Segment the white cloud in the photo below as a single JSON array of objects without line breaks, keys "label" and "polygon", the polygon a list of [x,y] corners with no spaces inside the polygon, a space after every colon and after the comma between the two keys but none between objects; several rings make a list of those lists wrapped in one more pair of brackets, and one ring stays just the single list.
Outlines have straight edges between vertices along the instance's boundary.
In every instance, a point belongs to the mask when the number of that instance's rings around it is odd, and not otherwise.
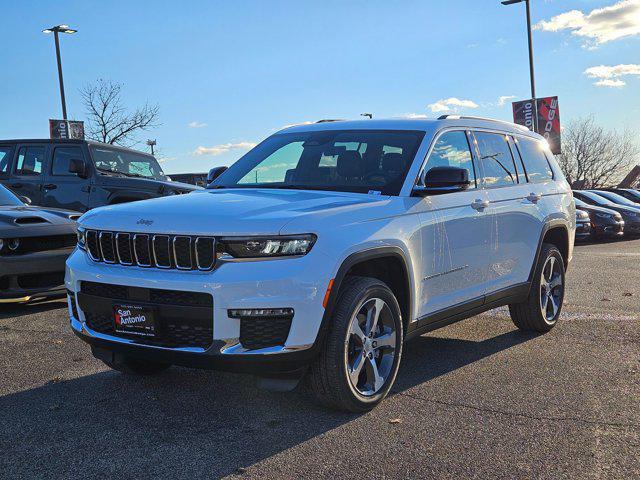
[{"label": "white cloud", "polygon": [[191,121],[187,126],[190,128],[202,128],[207,126],[207,124],[196,121]]},{"label": "white cloud", "polygon": [[586,14],[579,10],[572,10],[553,17],[549,20],[537,23],[534,28],[545,31],[554,32],[565,30],[571,30],[572,35],[588,39],[591,43],[598,45],[623,38],[640,34],[640,0],[622,0],[610,6],[596,9]]},{"label": "white cloud", "polygon": [[620,88],[625,86],[626,82],[622,80],[618,79],[604,79],[598,81],[594,83],[594,85],[604,87]]},{"label": "white cloud", "polygon": [[480,106],[474,102],[470,100],[463,100],[453,97],[446,99],[442,99],[426,106],[434,113],[451,111],[452,109],[465,108],[470,108],[474,109]]},{"label": "white cloud", "polygon": [[500,96],[498,100],[498,106],[503,107],[501,106],[505,106],[508,101],[516,98],[516,96],[512,95],[506,95],[504,96]]},{"label": "white cloud", "polygon": [[585,70],[584,74],[591,78],[599,79],[593,84],[602,87],[607,87],[620,88],[625,86],[626,82],[620,77],[631,76],[640,76],[640,64],[620,64],[613,66],[607,66],[603,65],[591,67]]},{"label": "white cloud", "polygon": [[199,156],[204,155],[216,156],[228,152],[232,150],[248,150],[256,146],[256,143],[250,142],[240,142],[236,143],[229,143],[217,145],[212,147],[198,146],[191,154]]}]

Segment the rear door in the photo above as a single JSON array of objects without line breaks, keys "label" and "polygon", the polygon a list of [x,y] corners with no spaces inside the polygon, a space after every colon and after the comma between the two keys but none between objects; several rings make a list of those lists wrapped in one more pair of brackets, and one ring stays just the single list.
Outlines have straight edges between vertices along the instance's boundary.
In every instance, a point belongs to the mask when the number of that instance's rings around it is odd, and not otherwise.
[{"label": "rear door", "polygon": [[487,296],[527,281],[536,252],[543,224],[543,218],[537,204],[542,198],[542,191],[539,197],[532,192],[532,187],[527,182],[525,172],[519,171],[510,144],[511,138],[503,133],[475,130],[474,134],[483,185],[487,193],[490,204],[488,212],[491,216],[491,233],[489,247],[487,251],[490,261],[488,271]]},{"label": "rear door", "polygon": [[7,145],[0,144],[0,184],[5,185],[8,183],[10,175],[13,157],[13,146],[6,144]]},{"label": "rear door", "polygon": [[88,206],[90,186],[90,179],[82,178],[75,174],[69,172],[69,163],[71,159],[83,160],[85,156],[81,145],[75,144],[53,144],[52,149],[51,162],[47,172],[45,181],[43,185],[43,206],[62,208],[82,212],[86,211]]},{"label": "rear door", "polygon": [[420,204],[421,237],[423,244],[422,270],[421,275],[422,285],[419,312],[420,317],[429,316],[438,321],[438,313],[456,306],[467,308],[482,305],[484,296],[489,258],[486,253],[491,232],[487,209],[488,205],[486,193],[476,182],[476,172],[469,142],[470,133],[463,130],[448,130],[437,136],[424,167],[425,171],[437,166],[453,166],[468,169],[472,186],[467,190],[425,197]]},{"label": "rear door", "polygon": [[48,145],[44,144],[20,144],[15,153],[15,160],[13,163],[13,171],[10,179],[6,184],[13,192],[20,196],[24,196],[28,197],[33,205],[42,205],[42,188],[44,177],[44,170],[46,167],[46,156],[48,149]]}]

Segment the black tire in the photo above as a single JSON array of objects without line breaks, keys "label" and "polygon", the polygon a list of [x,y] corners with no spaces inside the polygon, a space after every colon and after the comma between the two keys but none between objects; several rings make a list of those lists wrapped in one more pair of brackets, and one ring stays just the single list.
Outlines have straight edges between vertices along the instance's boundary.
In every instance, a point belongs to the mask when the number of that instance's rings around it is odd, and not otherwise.
[{"label": "black tire", "polygon": [[[330,328],[325,337],[321,352],[309,369],[309,384],[316,399],[321,403],[332,408],[353,412],[364,412],[372,409],[385,398],[395,381],[401,358],[404,335],[400,307],[392,291],[385,283],[373,278],[355,276],[346,278],[340,290],[338,300],[333,311]],[[389,308],[382,307],[385,312],[385,322],[394,324],[395,333],[389,330],[386,336],[395,338],[394,347],[384,352],[393,352],[391,358],[386,357],[384,368],[389,370],[380,389],[369,395],[362,394],[349,378],[347,363],[350,346],[350,335],[351,322],[366,304],[380,298]],[[377,346],[382,350],[365,357],[372,360],[362,360],[362,364],[369,362],[361,371],[368,375],[365,370],[371,366],[373,362],[382,362],[378,365],[382,368],[383,347]],[[375,338],[370,336],[372,342],[370,346],[376,347]]]},{"label": "black tire", "polygon": [[[516,326],[521,330],[545,333],[551,330],[556,324],[561,313],[565,290],[565,267],[563,258],[559,250],[554,245],[545,243],[542,247],[538,261],[536,265],[528,298],[522,303],[509,305],[510,316]],[[555,289],[554,300],[557,305],[557,310],[553,316],[549,318],[554,310],[553,303],[550,309],[544,309],[546,316],[543,312],[543,291],[546,292],[548,287],[544,287],[542,273],[544,268],[549,268],[548,264],[553,257],[552,268],[556,268],[561,282],[559,290]]]},{"label": "black tire", "polygon": [[124,357],[112,361],[106,360],[101,360],[110,368],[129,375],[153,375],[161,372],[167,369],[171,366],[170,364],[160,363]]}]

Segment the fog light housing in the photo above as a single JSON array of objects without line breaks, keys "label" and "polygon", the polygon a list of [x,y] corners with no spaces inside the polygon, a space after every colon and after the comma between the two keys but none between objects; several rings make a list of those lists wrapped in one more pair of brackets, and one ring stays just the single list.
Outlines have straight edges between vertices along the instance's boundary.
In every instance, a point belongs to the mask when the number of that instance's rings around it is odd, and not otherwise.
[{"label": "fog light housing", "polygon": [[18,249],[20,245],[20,239],[16,238],[12,238],[14,239],[10,239],[7,241],[8,247],[11,251],[14,251]]},{"label": "fog light housing", "polygon": [[252,308],[248,309],[228,309],[228,318],[253,318],[276,317],[292,317],[295,311],[291,308]]}]

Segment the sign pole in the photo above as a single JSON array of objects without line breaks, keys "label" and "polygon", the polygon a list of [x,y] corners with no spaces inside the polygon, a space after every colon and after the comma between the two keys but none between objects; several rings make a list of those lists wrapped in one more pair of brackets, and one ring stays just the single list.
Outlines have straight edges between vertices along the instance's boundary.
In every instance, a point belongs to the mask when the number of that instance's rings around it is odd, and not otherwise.
[{"label": "sign pole", "polygon": [[59,80],[59,84],[61,97],[63,120],[67,121],[67,114],[64,87],[62,70],[60,49],[59,42],[59,34],[58,30],[54,30],[54,36],[55,42],[57,63]]},{"label": "sign pole", "polygon": [[526,0],[526,14],[527,18],[528,40],[529,59],[530,69],[531,93],[532,100],[533,104],[533,111],[535,120],[533,125],[534,129],[534,132],[538,133],[537,117],[537,102],[535,84],[534,62],[533,53],[533,43],[530,6],[530,0]]}]

